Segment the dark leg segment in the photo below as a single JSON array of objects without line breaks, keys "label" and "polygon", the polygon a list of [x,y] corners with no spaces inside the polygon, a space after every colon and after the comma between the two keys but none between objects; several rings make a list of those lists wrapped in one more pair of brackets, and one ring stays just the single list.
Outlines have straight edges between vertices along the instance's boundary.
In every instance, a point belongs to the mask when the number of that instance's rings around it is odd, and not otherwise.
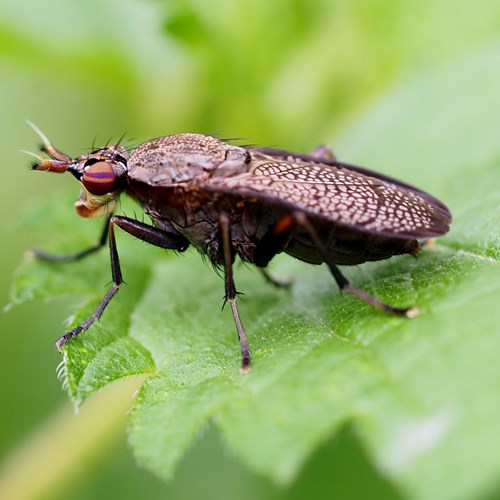
[{"label": "dark leg segment", "polygon": [[46,261],[50,262],[65,263],[75,261],[85,257],[99,250],[105,245],[107,240],[109,223],[111,216],[109,216],[106,220],[98,243],[82,251],[73,254],[63,255],[51,254],[35,248],[31,250],[37,258]]},{"label": "dark leg segment", "polygon": [[258,268],[265,280],[272,285],[278,288],[289,288],[292,284],[292,279],[279,280],[273,277],[266,269],[258,267],[260,268]]},{"label": "dark leg segment", "polygon": [[337,160],[336,156],[331,148],[325,145],[319,145],[313,152],[311,156],[318,159],[322,159],[330,161],[337,161]]},{"label": "dark leg segment", "polygon": [[304,213],[297,211],[294,215],[295,219],[307,232],[315,244],[322,254],[325,262],[328,266],[332,275],[340,288],[373,306],[388,313],[401,316],[412,317],[416,316],[419,312],[417,308],[413,307],[407,308],[396,308],[382,302],[375,297],[362,290],[351,285],[347,279],[342,274],[331,258],[327,248]]},{"label": "dark leg segment", "polygon": [[295,227],[295,221],[293,216],[287,214],[279,218],[267,231],[263,236],[255,250],[254,264],[260,267],[266,267],[271,260],[279,253],[282,252],[288,243]]},{"label": "dark leg segment", "polygon": [[111,265],[113,284],[90,317],[82,323],[59,338],[56,343],[56,347],[61,351],[66,342],[89,328],[95,321],[99,319],[112,298],[116,295],[123,281],[114,232],[114,226],[117,226],[133,236],[148,243],[167,249],[182,251],[186,250],[188,246],[187,240],[181,235],[177,233],[172,233],[160,230],[154,227],[126,217],[118,216],[113,216],[109,218],[107,225],[107,232],[109,235],[109,242]]},{"label": "dark leg segment", "polygon": [[219,225],[222,237],[224,262],[225,280],[225,299],[229,300],[231,307],[238,336],[241,348],[242,358],[242,372],[248,372],[250,368],[250,357],[249,348],[246,336],[240,317],[236,302],[237,294],[233,277],[233,271],[232,267],[233,261],[233,256],[231,246],[231,234],[230,221],[227,214],[223,213],[219,217]]},{"label": "dark leg segment", "polygon": [[289,241],[295,226],[295,221],[293,217],[287,214],[278,219],[274,225],[270,227],[261,239],[255,251],[254,263],[259,269],[266,280],[274,286],[282,288],[290,287],[292,280],[283,281],[279,281],[275,279],[264,269],[267,265],[276,255],[284,250]]}]

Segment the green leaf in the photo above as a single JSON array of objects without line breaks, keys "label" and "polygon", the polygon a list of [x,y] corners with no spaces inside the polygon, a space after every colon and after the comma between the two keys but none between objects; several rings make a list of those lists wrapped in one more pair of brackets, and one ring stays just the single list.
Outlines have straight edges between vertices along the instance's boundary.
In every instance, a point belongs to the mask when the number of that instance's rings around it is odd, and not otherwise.
[{"label": "green leaf", "polygon": [[[369,459],[402,493],[413,498],[475,498],[496,486],[500,465],[498,424],[500,379],[498,321],[500,233],[499,214],[500,123],[497,84],[500,78],[499,46],[493,45],[427,75],[419,75],[384,98],[339,139],[337,150],[343,158],[382,170],[429,190],[450,205],[455,217],[451,233],[423,250],[417,260],[407,256],[345,270],[347,277],[359,286],[397,307],[416,303],[423,313],[413,320],[387,316],[352,297],[339,293],[326,268],[309,266],[286,257],[277,259],[271,270],[279,277],[293,276],[295,283],[290,292],[266,286],[256,271],[237,265],[235,271],[238,289],[246,293],[239,304],[253,354],[253,369],[247,376],[239,373],[240,354],[229,309],[219,313],[224,283],[197,255],[168,256],[119,234],[118,243],[126,285],[98,323],[65,347],[65,372],[69,393],[77,404],[112,380],[136,373],[150,373],[134,403],[128,433],[136,458],[161,477],[170,478],[181,457],[209,422],[213,422],[233,454],[256,471],[284,485],[292,483],[312,454],[348,423],[352,425]],[[85,302],[70,323],[75,326],[90,314],[104,292],[101,286],[110,278],[105,254],[72,265],[58,266],[27,259],[19,271],[12,302],[85,293]],[[91,232],[77,231],[72,220],[61,217],[55,205],[44,211],[46,219],[56,221],[63,240],[55,244],[59,249],[86,240],[92,244]]]}]

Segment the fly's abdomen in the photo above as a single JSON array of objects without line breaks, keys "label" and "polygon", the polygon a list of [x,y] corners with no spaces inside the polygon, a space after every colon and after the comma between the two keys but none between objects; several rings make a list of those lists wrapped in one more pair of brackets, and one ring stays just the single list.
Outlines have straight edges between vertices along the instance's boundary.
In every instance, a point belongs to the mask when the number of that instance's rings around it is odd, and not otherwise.
[{"label": "fly's abdomen", "polygon": [[[337,225],[328,225],[327,229],[319,232],[323,237],[331,257],[337,265],[355,265],[370,261],[376,261],[386,259],[396,255],[407,254],[417,255],[419,248],[418,241],[411,239],[397,238],[346,229]],[[314,264],[321,264],[324,260],[320,251],[304,230],[298,230],[288,244],[284,251],[288,254],[303,261]]]}]

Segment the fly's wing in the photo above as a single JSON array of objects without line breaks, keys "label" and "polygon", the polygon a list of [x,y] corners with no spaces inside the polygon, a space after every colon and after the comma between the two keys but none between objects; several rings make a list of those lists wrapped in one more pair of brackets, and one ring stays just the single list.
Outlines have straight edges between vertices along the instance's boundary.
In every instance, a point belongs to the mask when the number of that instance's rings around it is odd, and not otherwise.
[{"label": "fly's wing", "polygon": [[204,187],[209,190],[281,204],[293,210],[300,210],[320,218],[363,231],[405,238],[428,238],[445,234],[449,229],[451,214],[444,204],[423,191],[390,178],[359,168],[335,162],[326,161],[277,150],[250,150],[252,158],[247,169],[247,173],[223,178],[213,177]]},{"label": "fly's wing", "polygon": [[358,166],[331,160],[314,157],[307,155],[298,154],[283,150],[271,148],[261,148],[255,150],[257,152],[276,159],[291,162],[317,163],[340,168],[344,168],[354,172],[357,172],[368,177],[372,177],[397,186],[408,189],[419,194],[431,204],[441,208],[448,213],[451,222],[451,216],[448,209],[443,203],[432,196],[416,187],[386,175]]}]

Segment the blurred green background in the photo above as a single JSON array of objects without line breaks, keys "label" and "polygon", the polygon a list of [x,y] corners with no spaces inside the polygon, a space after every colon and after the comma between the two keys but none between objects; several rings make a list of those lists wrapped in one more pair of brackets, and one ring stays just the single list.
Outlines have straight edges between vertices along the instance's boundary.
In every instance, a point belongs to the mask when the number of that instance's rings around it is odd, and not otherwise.
[{"label": "blurred green background", "polygon": [[[279,146],[305,152],[326,141],[335,147],[335,136],[369,108],[372,102],[404,81],[498,39],[500,31],[500,6],[494,2],[475,3],[465,0],[378,1],[308,0],[167,1],[141,0],[43,0],[36,2],[6,0],[0,5],[1,213],[1,304],[7,304],[10,281],[24,251],[35,243],[41,246],[57,235],[22,231],[18,223],[24,212],[41,210],[46,199],[69,194],[76,199],[78,191],[72,178],[37,175],[25,168],[29,160],[16,151],[20,149],[35,150],[39,140],[24,121],[30,118],[64,151],[72,155],[123,134],[135,142],[161,135],[189,131],[241,138],[250,143]],[[169,485],[135,466],[125,443],[124,410],[140,380],[130,381],[89,402],[76,417],[54,371],[61,358],[52,343],[71,311],[72,301],[19,306],[0,316],[0,367],[2,384],[0,394],[0,488],[10,486],[10,498],[138,498],[302,498],[306,494],[331,498],[332,481],[338,498],[398,498],[396,491],[372,468],[348,430],[319,451],[290,490],[282,491],[265,479],[253,475],[229,456],[211,429],[199,438]],[[69,203],[61,211],[74,210]]]}]

